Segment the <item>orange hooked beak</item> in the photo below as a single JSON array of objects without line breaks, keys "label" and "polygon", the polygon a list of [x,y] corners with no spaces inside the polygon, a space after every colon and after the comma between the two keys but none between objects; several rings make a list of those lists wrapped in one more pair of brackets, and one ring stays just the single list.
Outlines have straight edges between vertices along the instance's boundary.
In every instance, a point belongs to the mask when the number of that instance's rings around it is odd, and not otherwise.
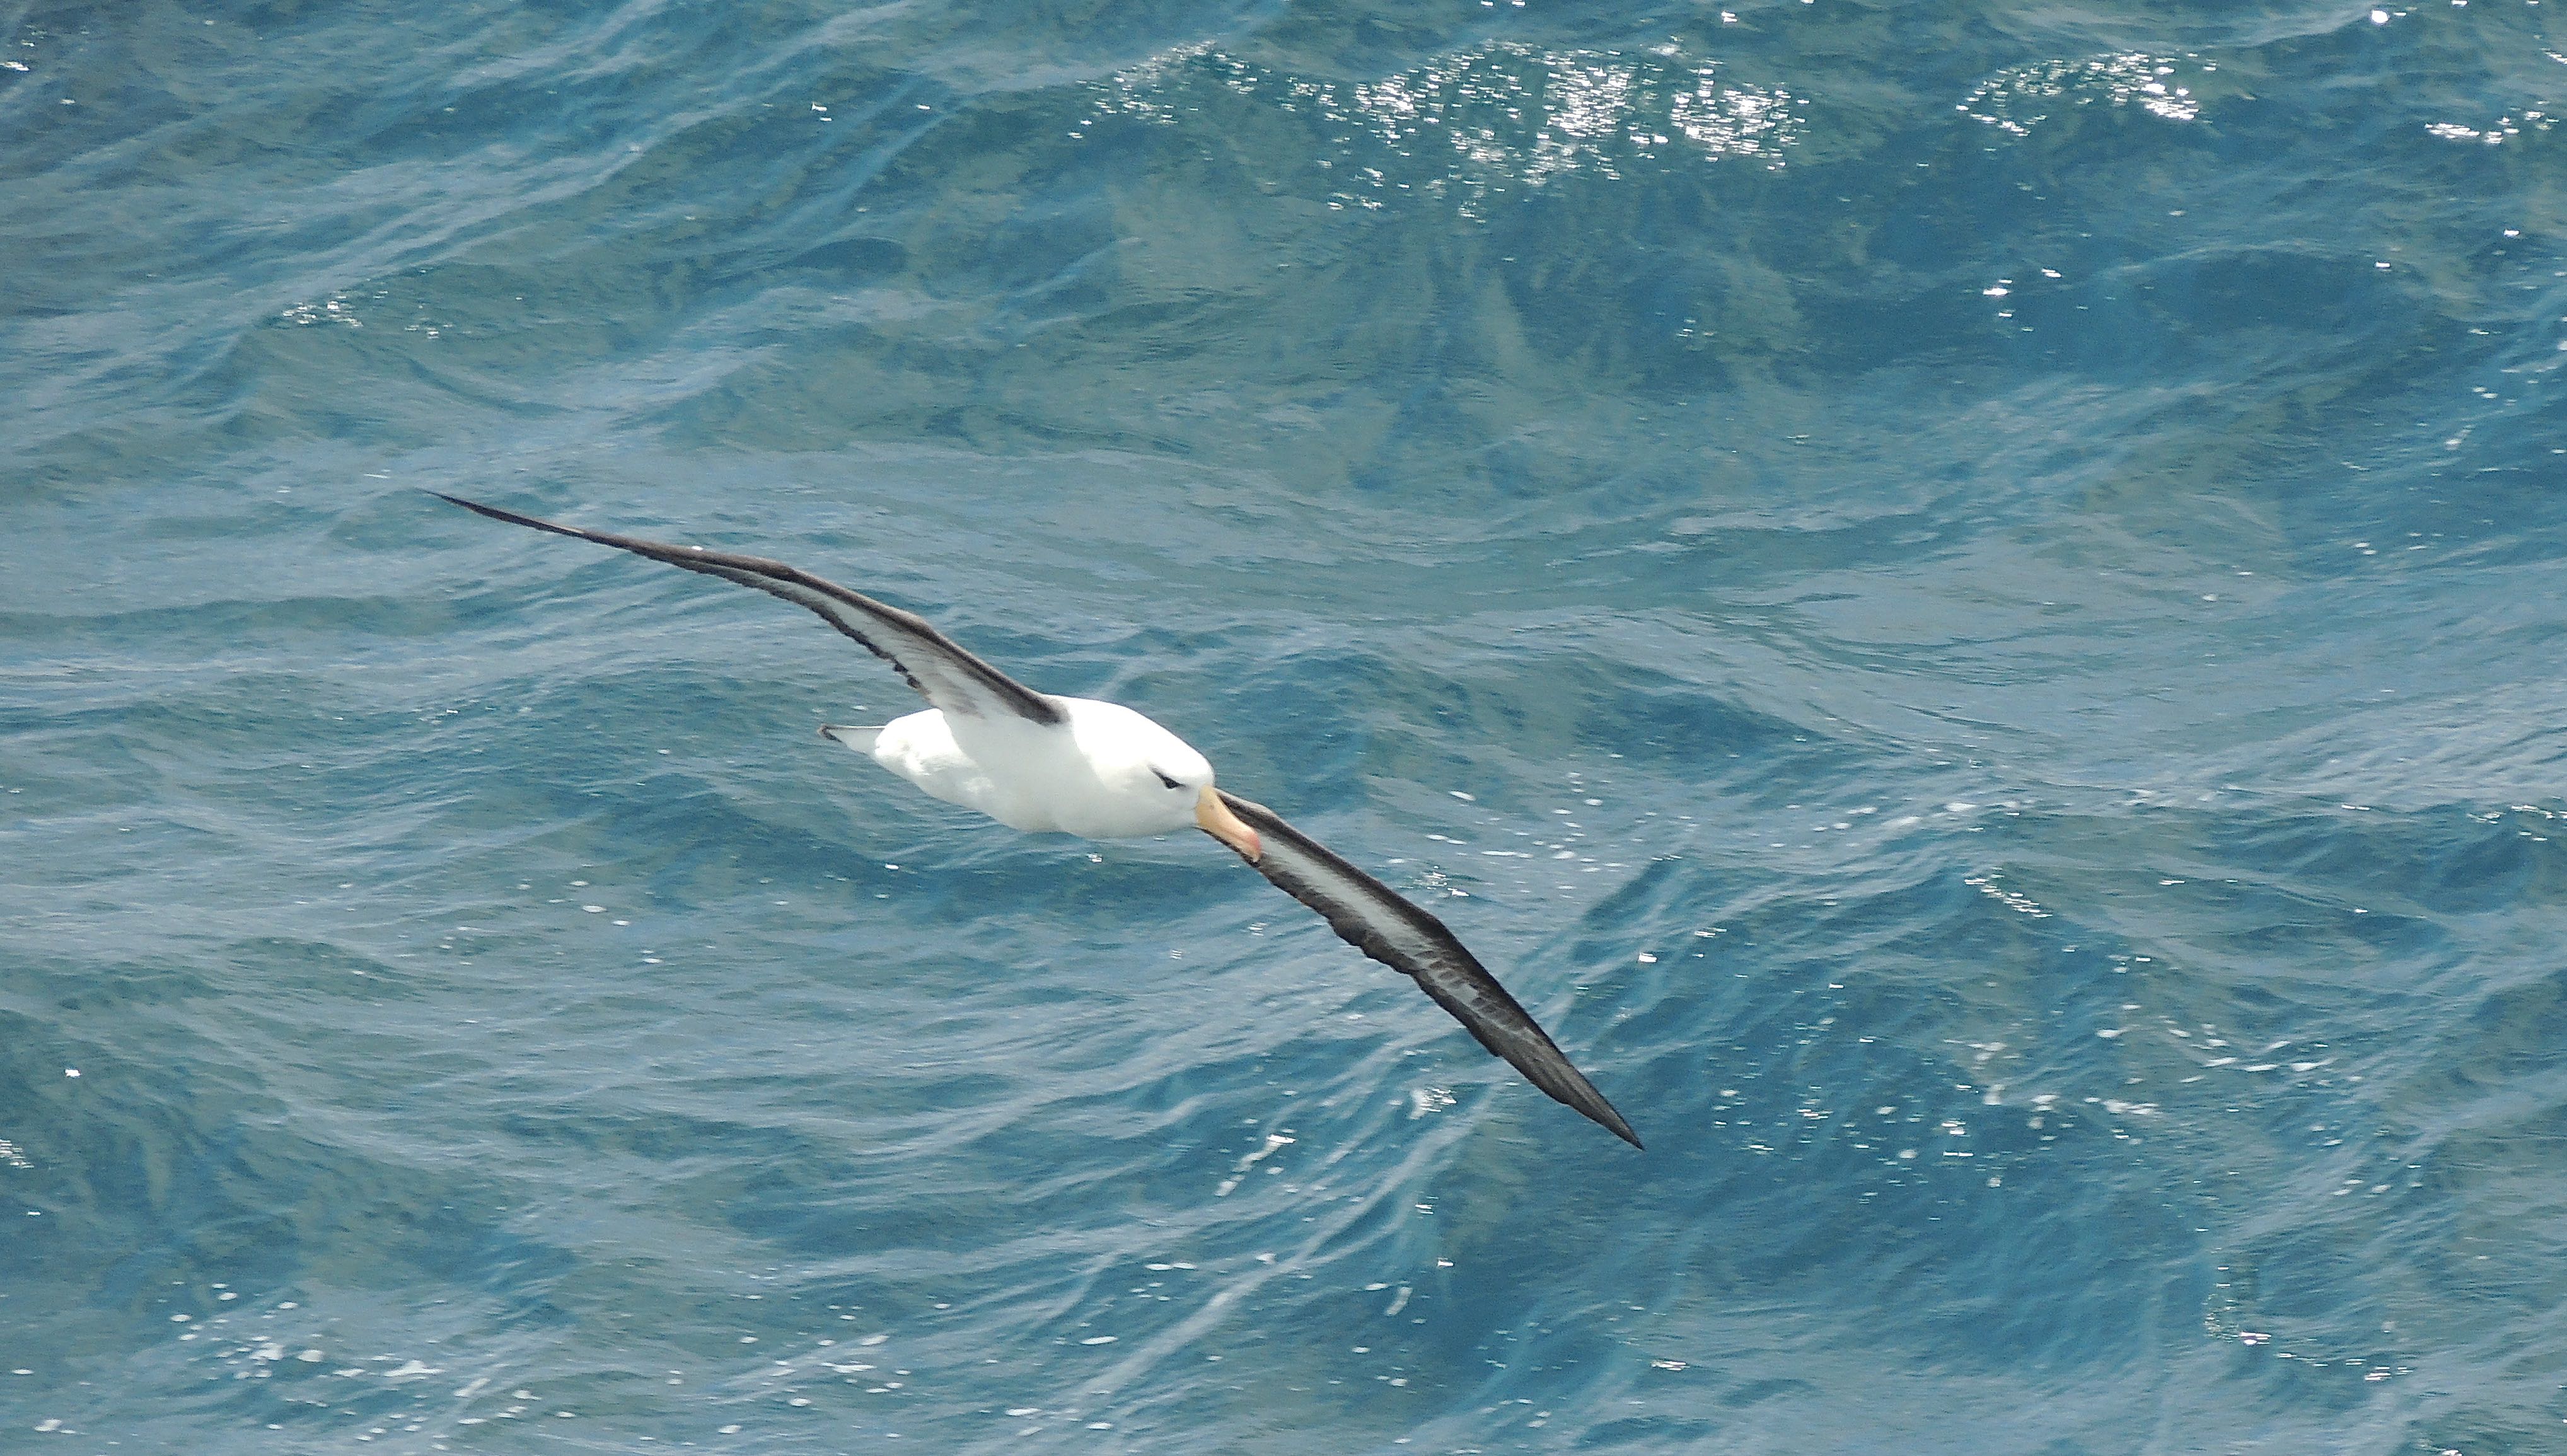
[{"label": "orange hooked beak", "polygon": [[1232,848],[1249,862],[1256,863],[1262,858],[1262,843],[1257,833],[1233,813],[1213,786],[1206,784],[1199,796],[1196,818],[1199,827]]}]

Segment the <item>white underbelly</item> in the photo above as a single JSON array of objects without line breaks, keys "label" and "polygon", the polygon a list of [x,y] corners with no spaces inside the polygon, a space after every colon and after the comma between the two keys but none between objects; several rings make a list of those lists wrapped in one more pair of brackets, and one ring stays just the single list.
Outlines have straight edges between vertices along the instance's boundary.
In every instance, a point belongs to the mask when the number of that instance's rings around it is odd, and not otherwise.
[{"label": "white underbelly", "polygon": [[977,810],[1007,827],[1109,840],[1172,832],[1195,824],[1191,798],[1163,794],[1131,744],[1136,725],[1192,755],[1175,737],[1128,709],[1079,699],[1051,699],[1069,712],[1066,725],[1030,725],[1022,719],[949,719],[935,708],[888,722],[873,740],[873,760],[946,802]]},{"label": "white underbelly", "polygon": [[[1065,832],[1095,839],[1163,834],[1192,823],[1182,805],[1172,818],[1162,805],[1137,800],[1098,781],[1097,770],[1069,728],[1038,726],[1018,720],[963,720],[961,729],[940,711],[928,710],[896,720],[881,730],[870,751],[876,762],[939,799],[982,812],[1003,824],[1026,832]],[[1078,700],[1057,700],[1075,709],[1088,707]]]},{"label": "white underbelly", "polygon": [[1018,821],[1007,813],[1006,797],[979,761],[961,747],[941,711],[928,710],[898,719],[885,727],[875,740],[871,755],[875,761],[936,798],[979,811],[1018,829],[1048,828]]}]

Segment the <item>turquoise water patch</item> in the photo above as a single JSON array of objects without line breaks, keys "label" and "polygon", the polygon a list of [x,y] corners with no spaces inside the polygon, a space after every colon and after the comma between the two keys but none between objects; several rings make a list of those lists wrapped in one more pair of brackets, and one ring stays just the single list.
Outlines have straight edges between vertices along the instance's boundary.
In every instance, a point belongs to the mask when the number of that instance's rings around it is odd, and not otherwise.
[{"label": "turquoise water patch", "polygon": [[[2567,43],[2528,0],[2396,9],[1500,4],[968,9],[641,4],[13,11],[5,31],[0,422],[0,1449],[854,1451],[2543,1451],[2557,1448],[2567,899],[2558,369],[2567,350],[2557,185]],[[1036,689],[1128,702],[1203,748],[1222,775],[1447,921],[1640,1130],[1639,1154],[1523,1083],[1420,995],[1207,841],[1025,837],[925,797],[812,730],[914,711],[899,678],[801,612],[751,592],[456,512],[430,489],[634,534],[766,553],[915,610]]]}]

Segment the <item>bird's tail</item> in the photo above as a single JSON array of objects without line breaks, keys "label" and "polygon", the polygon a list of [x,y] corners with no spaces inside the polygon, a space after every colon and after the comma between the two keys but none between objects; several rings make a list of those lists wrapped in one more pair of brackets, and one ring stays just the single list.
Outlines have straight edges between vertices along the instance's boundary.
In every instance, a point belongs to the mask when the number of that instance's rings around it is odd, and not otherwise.
[{"label": "bird's tail", "polygon": [[880,734],[884,729],[880,727],[822,726],[819,730],[822,736],[842,743],[860,753],[870,755]]}]

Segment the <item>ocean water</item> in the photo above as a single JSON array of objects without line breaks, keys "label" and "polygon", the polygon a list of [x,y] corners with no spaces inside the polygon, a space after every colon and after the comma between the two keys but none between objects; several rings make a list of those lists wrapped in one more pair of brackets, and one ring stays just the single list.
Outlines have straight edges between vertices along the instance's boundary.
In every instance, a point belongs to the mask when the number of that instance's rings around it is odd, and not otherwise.
[{"label": "ocean water", "polygon": [[[145,3],[0,6],[0,1451],[2542,1453],[2567,1445],[2567,4],[1723,1],[1705,4]],[[1439,913],[1540,1017],[1649,1143],[1637,1153],[1527,1086],[1418,994],[1203,838],[1102,844],[1017,834],[930,800],[812,732],[914,708],[895,676],[800,612],[750,592],[454,511],[427,491],[782,558],[916,609],[1032,686],[1138,706],[1257,797]]]}]

